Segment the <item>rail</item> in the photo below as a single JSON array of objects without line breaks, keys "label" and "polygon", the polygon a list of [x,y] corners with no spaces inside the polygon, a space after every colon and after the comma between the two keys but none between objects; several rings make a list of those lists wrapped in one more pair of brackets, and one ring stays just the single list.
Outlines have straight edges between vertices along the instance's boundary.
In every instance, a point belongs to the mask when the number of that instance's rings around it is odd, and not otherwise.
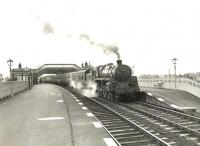
[{"label": "rail", "polygon": [[[185,78],[177,78],[176,83],[176,89],[185,91],[190,93],[200,98],[200,83],[195,82],[195,81]],[[152,79],[138,79],[139,86],[146,87],[155,87],[157,83],[163,82],[161,83],[163,83],[162,88],[171,89],[175,89],[175,79],[173,78],[152,78],[154,79],[150,78]]]},{"label": "rail", "polygon": [[[168,112],[168,110],[164,111],[162,111],[153,105],[148,107],[146,107],[146,105],[135,103],[136,102],[131,103],[127,103],[111,102],[101,98],[94,98],[96,99],[102,103],[107,106],[111,106],[115,110],[126,116],[126,117],[134,119],[134,122],[137,123],[149,131],[153,131],[151,133],[157,136],[162,139],[169,144],[176,145],[195,145],[199,144],[199,140],[200,132],[198,131],[200,126],[199,122],[196,122],[196,119],[192,119],[188,118],[191,116],[186,117],[186,116],[182,117],[182,113],[179,114],[178,112],[173,113],[173,111]],[[185,135],[185,138],[183,139],[182,135]],[[192,141],[195,139],[197,141]]]},{"label": "rail", "polygon": [[29,89],[29,82],[27,81],[10,81],[6,82],[0,82],[0,99],[2,99],[6,97],[11,96],[11,94],[15,94],[27,89]]},{"label": "rail", "polygon": [[117,145],[121,146],[130,145],[149,145],[170,146],[170,144],[169,144],[163,140],[141,126],[137,124],[125,115],[124,115],[117,111],[113,110],[113,107],[107,106],[100,102],[95,99],[86,97],[75,91],[71,90],[68,90],[71,92],[76,95],[76,96],[97,118],[101,123],[106,130],[117,144]]}]

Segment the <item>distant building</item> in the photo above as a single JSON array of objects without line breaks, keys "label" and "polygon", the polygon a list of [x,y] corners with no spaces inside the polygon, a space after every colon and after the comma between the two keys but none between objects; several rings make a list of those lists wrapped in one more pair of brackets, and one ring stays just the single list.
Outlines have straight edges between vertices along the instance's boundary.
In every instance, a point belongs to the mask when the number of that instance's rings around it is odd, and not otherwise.
[{"label": "distant building", "polygon": [[21,68],[17,68],[19,69],[12,69],[12,80],[15,81],[28,81],[29,80],[28,77],[30,77],[31,73],[31,69]]}]

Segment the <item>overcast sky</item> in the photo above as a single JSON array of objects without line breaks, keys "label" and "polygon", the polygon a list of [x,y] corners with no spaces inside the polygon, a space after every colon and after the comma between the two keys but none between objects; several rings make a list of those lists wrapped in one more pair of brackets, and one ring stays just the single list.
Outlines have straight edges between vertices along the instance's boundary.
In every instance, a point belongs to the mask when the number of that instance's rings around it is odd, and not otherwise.
[{"label": "overcast sky", "polygon": [[[0,73],[8,74],[8,67],[6,61],[10,58],[14,60],[14,67],[21,63],[23,67],[35,67],[47,63],[74,63],[80,65],[84,61],[90,61],[94,66],[110,62],[115,62],[117,58],[114,54],[107,55],[103,52],[103,48],[93,44],[100,44],[106,46],[118,46],[120,55],[123,62],[131,66],[135,66],[135,71],[137,75],[142,74],[168,74],[169,68],[172,74],[173,70],[172,57],[178,58],[177,65],[177,73],[195,72],[200,71],[199,65],[200,61],[199,53],[200,45],[200,1],[168,0],[169,1],[159,0],[68,0],[7,0],[0,2],[0,17],[1,21],[0,26]],[[83,38],[79,39],[82,34],[90,38]]]}]

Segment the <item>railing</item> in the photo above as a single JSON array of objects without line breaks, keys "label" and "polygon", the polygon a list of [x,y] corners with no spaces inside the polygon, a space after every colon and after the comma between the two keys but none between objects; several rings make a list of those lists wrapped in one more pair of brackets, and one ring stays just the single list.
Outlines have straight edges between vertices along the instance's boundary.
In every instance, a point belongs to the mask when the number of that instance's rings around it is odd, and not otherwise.
[{"label": "railing", "polygon": [[3,97],[11,96],[11,94],[15,94],[27,89],[29,89],[29,85],[28,81],[12,81],[12,86],[10,81],[7,82],[0,82],[0,99],[5,98]]},{"label": "railing", "polygon": [[[176,89],[185,91],[190,93],[200,98],[200,84],[192,80],[185,78],[177,78],[176,85]],[[154,87],[156,86],[158,82],[162,82],[163,83],[162,87],[168,89],[175,89],[175,79],[173,78],[168,78],[170,79],[164,78],[156,78],[154,79],[138,79],[139,86],[148,87]]]}]

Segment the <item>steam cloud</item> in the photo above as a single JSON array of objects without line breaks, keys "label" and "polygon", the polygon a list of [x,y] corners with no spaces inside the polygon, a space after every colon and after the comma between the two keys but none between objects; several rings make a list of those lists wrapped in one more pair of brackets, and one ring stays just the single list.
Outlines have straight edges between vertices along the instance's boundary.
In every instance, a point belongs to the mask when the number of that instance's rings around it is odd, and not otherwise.
[{"label": "steam cloud", "polygon": [[72,80],[70,82],[70,87],[74,87],[73,88],[78,90],[82,94],[89,97],[97,97],[96,91],[97,87],[96,83],[90,82],[86,83],[88,84],[84,86],[81,82],[76,82]]},{"label": "steam cloud", "polygon": [[45,24],[44,22],[43,33],[48,34],[52,33],[53,35],[54,31],[53,26],[49,23],[46,22]]},{"label": "steam cloud", "polygon": [[88,41],[91,45],[94,45],[98,47],[102,48],[104,53],[107,54],[107,55],[112,53],[116,55],[119,60],[120,58],[119,48],[115,45],[107,45],[100,43],[95,42],[91,40],[89,36],[85,34],[81,34],[79,38],[80,40],[84,40]]},{"label": "steam cloud", "polygon": [[[82,34],[79,36],[79,40],[84,40],[88,42],[92,45],[94,45],[100,48],[102,48],[104,53],[108,55],[113,53],[114,54],[116,55],[119,60],[120,58],[119,48],[115,45],[106,45],[102,43],[98,43],[94,41],[86,34]],[[54,30],[53,26],[49,23],[47,22],[45,22],[43,28],[43,33],[46,34],[54,34]],[[68,38],[72,38],[73,36],[69,34],[67,37]]]}]

